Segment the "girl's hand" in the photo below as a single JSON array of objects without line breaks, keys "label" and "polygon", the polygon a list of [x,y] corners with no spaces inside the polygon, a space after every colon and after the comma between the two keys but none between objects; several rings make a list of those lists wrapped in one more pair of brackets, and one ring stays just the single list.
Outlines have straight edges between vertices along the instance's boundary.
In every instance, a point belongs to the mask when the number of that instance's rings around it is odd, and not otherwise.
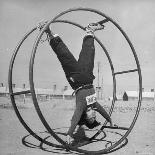
[{"label": "girl's hand", "polygon": [[75,140],[69,135],[67,135],[66,140],[67,143],[70,144]]}]

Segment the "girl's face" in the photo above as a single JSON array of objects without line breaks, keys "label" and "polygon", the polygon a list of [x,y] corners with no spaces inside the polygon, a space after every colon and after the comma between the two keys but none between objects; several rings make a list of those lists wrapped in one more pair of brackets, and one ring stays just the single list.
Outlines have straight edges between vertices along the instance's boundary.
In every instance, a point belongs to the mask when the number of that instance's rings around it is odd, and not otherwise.
[{"label": "girl's face", "polygon": [[93,123],[96,119],[96,114],[95,110],[94,110],[91,108],[89,108],[86,113],[86,118],[89,123]]}]

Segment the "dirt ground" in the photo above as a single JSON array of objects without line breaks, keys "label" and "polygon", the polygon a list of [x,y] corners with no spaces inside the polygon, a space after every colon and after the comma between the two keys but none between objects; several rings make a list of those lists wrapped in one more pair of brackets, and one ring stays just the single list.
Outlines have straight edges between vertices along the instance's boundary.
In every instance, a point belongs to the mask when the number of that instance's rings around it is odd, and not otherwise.
[{"label": "dirt ground", "polygon": [[[10,100],[4,97],[0,97],[0,155],[40,155],[73,154],[77,154],[72,152],[67,152],[64,150],[53,147],[47,146],[46,144],[42,144],[28,133],[19,121],[11,105]],[[143,101],[141,109],[137,122],[132,131],[127,138],[128,142],[125,146],[118,150],[109,154],[113,155],[121,155],[119,154],[128,155],[155,155],[155,105],[154,101]],[[57,132],[66,133],[69,126],[70,120],[73,113],[74,107],[74,100],[56,100],[52,99],[54,100],[41,102],[39,103],[42,113],[52,129]],[[31,101],[32,100],[27,100],[25,105],[22,100],[18,100],[17,103],[20,112],[24,120],[32,130],[36,133],[42,138],[47,140],[55,144],[60,144],[45,131],[47,131],[40,121]],[[125,127],[129,127],[131,123],[135,113],[135,108],[138,103],[134,101],[130,102],[124,102],[120,101],[116,103],[116,105],[112,117],[113,123]],[[119,130],[115,130],[105,129],[106,137],[106,141],[99,141],[89,144],[80,148],[85,149],[92,151],[103,149],[111,144],[106,142],[109,141],[113,142],[117,141],[121,138],[120,134],[124,134],[126,132]],[[103,104],[103,100],[100,102],[108,111],[109,103]],[[60,137],[65,140],[65,136],[60,133]],[[102,138],[103,134],[98,137]],[[93,134],[94,130],[89,134]]]}]

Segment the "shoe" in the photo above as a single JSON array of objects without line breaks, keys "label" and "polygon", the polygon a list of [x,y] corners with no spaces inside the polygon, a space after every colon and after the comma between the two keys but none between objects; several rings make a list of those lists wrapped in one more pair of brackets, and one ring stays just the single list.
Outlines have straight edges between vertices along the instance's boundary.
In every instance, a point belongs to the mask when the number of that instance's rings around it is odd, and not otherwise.
[{"label": "shoe", "polygon": [[50,36],[52,35],[50,28],[48,27],[45,31],[46,34]]},{"label": "shoe", "polygon": [[95,32],[95,31],[104,29],[104,25],[102,25],[98,23],[92,23],[88,24],[88,26],[86,27],[86,31],[89,32],[90,31],[91,32]]},{"label": "shoe", "polygon": [[[44,21],[46,22],[40,22],[37,27],[40,31],[43,29],[48,22],[49,21]],[[50,27],[46,27],[48,28],[45,30],[45,32],[50,39],[51,36],[52,38],[54,34],[50,29]]]},{"label": "shoe", "polygon": [[37,28],[41,31],[44,26],[49,22],[47,21],[42,21],[44,22],[40,22],[37,26]]}]

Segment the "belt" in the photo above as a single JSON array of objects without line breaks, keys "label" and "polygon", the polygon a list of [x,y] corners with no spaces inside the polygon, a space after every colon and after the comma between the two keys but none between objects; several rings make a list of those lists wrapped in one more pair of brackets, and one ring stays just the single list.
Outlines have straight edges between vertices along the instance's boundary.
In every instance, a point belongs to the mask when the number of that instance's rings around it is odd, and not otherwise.
[{"label": "belt", "polygon": [[87,85],[83,85],[77,88],[72,94],[73,97],[79,90],[84,89],[89,89],[93,88],[93,85],[91,84],[85,84]]}]

